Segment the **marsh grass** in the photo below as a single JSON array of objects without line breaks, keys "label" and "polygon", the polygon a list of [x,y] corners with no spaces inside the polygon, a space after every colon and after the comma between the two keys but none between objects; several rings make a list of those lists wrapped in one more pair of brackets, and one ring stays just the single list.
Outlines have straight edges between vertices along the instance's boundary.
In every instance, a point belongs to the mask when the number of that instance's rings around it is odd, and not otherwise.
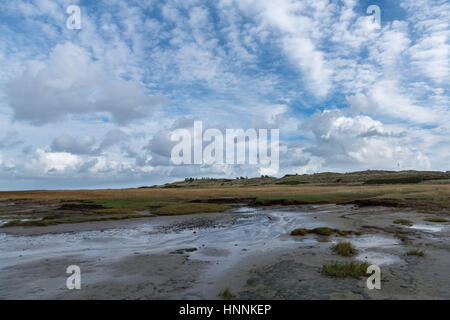
[{"label": "marsh grass", "polygon": [[[350,184],[344,185],[340,183],[336,185],[328,184],[338,178],[344,178],[341,174],[331,175],[325,174],[310,175],[314,180],[317,178],[327,184],[323,185],[314,184],[304,185],[275,185],[278,179],[262,179],[260,184],[258,179],[238,180],[230,180],[231,185],[222,185],[229,180],[197,180],[198,185],[184,183],[187,187],[179,188],[164,188],[160,187],[152,188],[87,190],[61,190],[43,191],[45,190],[0,192],[0,200],[17,201],[31,201],[35,200],[44,201],[50,200],[79,201],[86,201],[98,199],[153,199],[157,200],[173,199],[177,202],[203,198],[217,198],[224,197],[237,199],[252,198],[270,202],[274,200],[279,201],[280,199],[295,200],[314,203],[346,203],[361,199],[378,199],[397,198],[396,201],[403,201],[402,206],[420,209],[428,212],[430,211],[447,209],[450,204],[450,184],[419,184],[379,185],[356,185]],[[353,173],[346,175],[345,182],[351,182],[360,174],[367,177],[367,173]],[[430,196],[428,199],[415,199],[410,196],[419,193]],[[243,187],[236,187],[234,183],[244,184]],[[272,185],[268,185],[266,181],[274,181]],[[294,179],[304,179],[299,176]],[[290,181],[293,177],[287,177]],[[385,172],[388,175],[394,174]],[[251,185],[247,183],[257,183]]]},{"label": "marsh grass", "polygon": [[204,203],[180,202],[172,198],[119,198],[117,199],[95,199],[91,200],[93,203],[101,205],[108,209],[97,210],[98,213],[122,213],[125,211],[134,211],[150,209],[153,214],[158,215],[180,215],[200,213],[221,212],[231,208],[225,205],[212,203]]},{"label": "marsh grass", "polygon": [[268,205],[279,202],[292,203],[343,203],[351,201],[358,199],[364,199],[373,197],[378,196],[383,194],[383,192],[375,191],[369,191],[365,192],[357,191],[355,192],[339,192],[337,193],[333,192],[329,192],[317,194],[304,194],[276,196],[272,195],[262,196],[257,197],[255,203],[258,205]]},{"label": "marsh grass", "polygon": [[397,178],[377,179],[370,179],[364,182],[364,184],[414,184],[418,183],[428,180],[422,177],[400,177],[402,178]]},{"label": "marsh grass", "polygon": [[161,216],[170,215],[180,215],[201,213],[205,213],[222,212],[227,210],[231,207],[222,204],[206,203],[181,203],[177,204],[173,204],[158,208],[151,212],[157,215],[163,215]]},{"label": "marsh grass", "polygon": [[408,256],[414,256],[412,255],[422,257],[426,254],[422,251],[417,249],[413,249],[409,251],[405,254]]},{"label": "marsh grass", "polygon": [[367,262],[349,262],[341,263],[337,262],[333,262],[329,264],[324,264],[320,272],[324,275],[332,277],[336,277],[341,278],[351,277],[359,279],[366,274],[367,268],[371,265]]},{"label": "marsh grass", "polygon": [[228,287],[218,296],[220,296],[225,300],[231,300],[237,297],[236,296],[236,295],[232,293],[230,289]]},{"label": "marsh grass", "polygon": [[80,199],[62,199],[62,206],[51,215],[45,216],[39,220],[23,221],[19,219],[13,220],[1,226],[3,228],[19,226],[27,227],[38,226],[48,226],[60,224],[115,220],[120,220],[136,218],[148,217],[156,215],[180,215],[200,213],[221,212],[230,208],[229,206],[221,204],[181,202],[172,198],[107,198],[103,199],[90,199],[86,200]]},{"label": "marsh grass", "polygon": [[335,229],[332,229],[328,227],[317,227],[319,228],[315,228],[309,231],[311,233],[319,235],[328,236],[332,235],[335,231]]},{"label": "marsh grass", "polygon": [[23,227],[41,226],[44,227],[53,225],[73,223],[92,222],[100,221],[119,220],[149,217],[153,215],[146,214],[128,214],[126,215],[102,216],[77,216],[68,218],[66,217],[59,218],[57,217],[50,217],[39,220],[28,221],[14,220],[7,223],[1,226],[1,228],[14,227],[18,226]]},{"label": "marsh grass", "polygon": [[128,208],[132,207],[143,208],[149,207],[158,206],[162,204],[174,201],[174,199],[168,198],[110,198],[108,199],[93,199],[89,200],[90,202],[107,207],[114,208]]},{"label": "marsh grass", "polygon": [[425,218],[424,221],[431,222],[439,223],[443,223],[448,222],[448,220],[444,218],[431,217],[429,218]]},{"label": "marsh grass", "polygon": [[358,252],[351,242],[345,241],[347,242],[340,242],[336,244],[331,247],[332,251],[342,256],[349,257],[356,255]]},{"label": "marsh grass", "polygon": [[413,222],[409,220],[405,219],[397,219],[392,222],[395,224],[399,224],[408,226],[412,226],[413,224]]},{"label": "marsh grass", "polygon": [[[59,223],[70,223],[80,221],[88,221],[120,219],[138,214],[157,213],[162,215],[185,214],[208,212],[218,212],[226,209],[222,207],[212,207],[217,204],[207,202],[212,199],[227,199],[232,203],[247,203],[251,205],[284,205],[310,203],[352,203],[360,200],[369,199],[379,203],[370,205],[396,204],[400,207],[410,207],[422,212],[427,212],[447,210],[450,205],[450,184],[436,184],[358,185],[353,183],[362,183],[368,176],[382,178],[393,175],[401,177],[417,174],[413,172],[398,173],[375,171],[344,174],[325,173],[310,175],[289,176],[279,179],[274,178],[199,180],[192,183],[182,183],[184,188],[165,188],[161,187],[125,189],[84,190],[20,191],[0,192],[0,201],[10,201],[24,204],[38,202],[42,204],[49,204],[49,213],[58,216],[52,221],[48,219],[40,221],[19,221],[25,216],[32,219],[41,218],[41,214],[29,216],[29,210],[5,208],[4,212],[17,221],[11,221],[9,225],[49,225]],[[57,210],[53,212],[51,205],[58,201],[62,204],[75,204],[68,210]],[[198,199],[205,199],[206,207],[191,207],[191,202]],[[292,180],[311,183],[307,185],[276,184],[275,183]],[[337,235],[359,234],[342,230],[332,229]],[[320,229],[307,233],[330,234],[330,230]],[[430,176],[442,176],[444,173],[425,173]],[[448,222],[446,221],[433,219],[433,222]],[[93,205],[103,206],[95,210]],[[85,204],[78,209],[76,204]],[[68,212],[70,216],[62,218]],[[302,231],[296,235],[305,235]],[[331,183],[338,180],[340,184]]]},{"label": "marsh grass", "polygon": [[305,235],[309,233],[309,230],[304,228],[299,228],[292,230],[290,234],[293,236],[300,235],[304,236]]},{"label": "marsh grass", "polygon": [[361,235],[362,233],[358,231],[347,230],[343,230],[326,227],[317,227],[319,228],[307,229],[303,228],[299,228],[292,230],[290,234],[294,236],[300,235],[303,236],[309,234],[314,234],[324,236],[329,236],[333,234],[337,234],[343,236],[351,235],[352,234],[357,235]]}]

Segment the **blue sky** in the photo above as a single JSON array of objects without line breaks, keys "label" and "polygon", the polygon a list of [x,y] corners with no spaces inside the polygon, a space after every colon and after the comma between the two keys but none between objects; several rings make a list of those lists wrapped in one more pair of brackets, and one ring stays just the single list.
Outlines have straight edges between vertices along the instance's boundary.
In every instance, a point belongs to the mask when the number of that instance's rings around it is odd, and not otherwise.
[{"label": "blue sky", "polygon": [[[262,172],[260,167],[247,165],[174,165],[170,160],[170,133],[176,128],[191,128],[194,120],[202,120],[206,128],[276,128],[280,130],[280,170],[275,174],[385,169],[449,170],[449,39],[450,3],[446,1],[361,1],[295,0],[133,1],[18,0],[0,3],[0,186],[1,190],[20,189],[124,187],[157,184],[193,176],[233,177],[238,176],[257,176]],[[81,9],[81,30],[71,30],[66,27],[68,5],[78,5]],[[381,28],[366,11],[369,5],[378,5],[381,12]]]}]

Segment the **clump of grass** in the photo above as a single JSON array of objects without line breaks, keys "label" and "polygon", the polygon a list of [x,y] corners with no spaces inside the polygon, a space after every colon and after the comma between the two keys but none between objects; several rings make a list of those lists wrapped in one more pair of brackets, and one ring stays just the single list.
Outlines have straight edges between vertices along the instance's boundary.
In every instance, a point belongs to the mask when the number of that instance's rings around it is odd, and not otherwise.
[{"label": "clump of grass", "polygon": [[362,235],[362,232],[350,230],[346,230],[334,229],[334,233],[335,232],[340,235],[342,236],[346,236],[351,234],[356,235]]},{"label": "clump of grass", "polygon": [[326,227],[317,227],[319,228],[315,228],[311,230],[310,229],[310,233],[312,233],[320,235],[328,236],[334,233],[334,229],[333,229]]},{"label": "clump of grass", "polygon": [[274,184],[281,185],[294,185],[305,184],[308,182],[296,181],[291,180],[289,181],[283,181],[277,182]]},{"label": "clump of grass", "polygon": [[299,228],[295,229],[291,231],[291,235],[296,236],[296,235],[300,235],[304,236],[304,235],[308,234],[309,230],[304,228]]},{"label": "clump of grass", "polygon": [[352,234],[356,235],[360,235],[363,233],[356,231],[335,229],[327,227],[319,227],[312,229],[298,228],[291,231],[291,235],[295,236],[298,235],[314,234],[325,236],[329,236],[335,233],[342,236],[346,236]]},{"label": "clump of grass", "polygon": [[348,257],[356,255],[358,252],[355,248],[352,243],[347,241],[348,242],[341,242],[334,245],[331,248],[334,252],[342,256]]},{"label": "clump of grass", "polygon": [[177,204],[173,204],[158,208],[151,212],[157,215],[179,215],[190,214],[203,213],[222,212],[230,208],[229,206],[221,204],[207,203],[181,203]]},{"label": "clump of grass", "polygon": [[409,220],[405,219],[396,219],[398,220],[394,220],[393,223],[398,224],[406,225],[408,226],[412,226],[413,224],[413,222]]},{"label": "clump of grass", "polygon": [[153,215],[145,214],[127,214],[125,215],[101,216],[76,216],[68,218],[64,217],[46,217],[41,220],[24,221],[18,220],[14,220],[7,223],[1,226],[1,228],[5,228],[18,226],[25,227],[32,227],[36,226],[45,227],[53,225],[74,223],[91,222],[99,221],[118,220],[123,220],[128,219],[149,217]]},{"label": "clump of grass", "polygon": [[406,254],[406,255],[411,256],[413,255],[422,257],[426,254],[422,251],[417,249],[413,249],[409,251]]},{"label": "clump of grass", "polygon": [[337,277],[342,278],[351,277],[359,279],[366,274],[367,268],[371,265],[367,262],[349,262],[341,263],[337,262],[333,262],[329,264],[324,264],[320,272],[324,275],[332,277]]},{"label": "clump of grass", "polygon": [[174,202],[174,200],[170,198],[106,198],[104,199],[90,199],[89,201],[93,204],[100,205],[108,209],[124,210],[128,212],[133,211],[144,210],[150,208],[157,208]]},{"label": "clump of grass", "polygon": [[10,221],[2,225],[2,228],[14,227],[19,226],[46,226],[54,224],[57,224],[53,221],[44,219],[42,220],[36,220],[28,221],[16,220]]},{"label": "clump of grass", "polygon": [[257,205],[276,205],[280,204],[285,205],[304,204],[333,203],[346,203],[358,199],[367,199],[365,198],[376,196],[382,194],[379,192],[354,192],[327,192],[302,194],[290,195],[276,195],[258,196],[254,203]]},{"label": "clump of grass", "polygon": [[20,220],[14,220],[10,221],[2,225],[2,227],[8,227],[21,226],[23,222]]},{"label": "clump of grass", "polygon": [[400,177],[402,178],[397,178],[377,179],[370,179],[364,182],[364,184],[412,184],[419,183],[427,179],[420,177]]},{"label": "clump of grass", "polygon": [[232,293],[228,287],[221,293],[220,292],[220,296],[224,299],[227,300],[231,300],[237,297],[236,296],[236,295]]},{"label": "clump of grass", "polygon": [[448,221],[448,220],[444,218],[431,217],[429,218],[425,218],[424,221],[439,223],[449,222]]}]

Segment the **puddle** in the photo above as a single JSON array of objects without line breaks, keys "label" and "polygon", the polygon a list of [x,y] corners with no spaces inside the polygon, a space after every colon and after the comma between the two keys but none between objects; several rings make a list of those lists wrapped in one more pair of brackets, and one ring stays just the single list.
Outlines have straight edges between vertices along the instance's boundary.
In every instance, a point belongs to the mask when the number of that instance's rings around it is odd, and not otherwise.
[{"label": "puddle", "polygon": [[432,225],[420,224],[416,224],[410,227],[410,228],[424,231],[431,232],[439,232],[443,231],[444,227],[445,226]]},{"label": "puddle", "polygon": [[3,219],[1,220],[0,221],[0,226],[1,226],[13,220],[11,219]]},{"label": "puddle", "polygon": [[256,211],[256,210],[251,208],[245,207],[241,207],[233,209],[233,212],[238,213],[255,213]]},{"label": "puddle", "polygon": [[401,242],[398,239],[391,237],[379,235],[363,235],[358,237],[353,237],[351,241],[358,250],[363,250],[377,248],[387,248],[395,246]]},{"label": "puddle", "polygon": [[368,252],[362,252],[356,256],[356,259],[362,261],[366,261],[372,264],[374,264],[378,266],[404,263],[404,260],[399,257],[395,255],[382,252],[366,251]]},{"label": "puddle", "polygon": [[14,218],[16,219],[1,219],[0,222],[0,226],[2,226],[7,223],[15,220],[20,220],[21,222],[32,221],[38,221],[43,219],[41,218],[26,218],[20,219]]},{"label": "puddle", "polygon": [[382,235],[363,235],[358,237],[353,237],[351,240],[352,243],[359,252],[359,253],[355,258],[361,261],[366,261],[370,263],[378,265],[377,266],[403,263],[405,261],[398,256],[388,253],[382,251],[386,249],[392,248],[400,244],[400,240],[395,238]]}]

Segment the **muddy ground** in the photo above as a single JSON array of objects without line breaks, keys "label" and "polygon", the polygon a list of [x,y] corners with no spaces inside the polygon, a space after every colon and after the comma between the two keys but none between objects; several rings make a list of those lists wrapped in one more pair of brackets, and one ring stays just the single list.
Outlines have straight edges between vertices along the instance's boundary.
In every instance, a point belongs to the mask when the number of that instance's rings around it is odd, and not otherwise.
[{"label": "muddy ground", "polygon": [[[450,299],[450,230],[449,223],[431,223],[423,220],[431,215],[404,208],[362,207],[351,205],[317,205],[261,208],[240,207],[227,212],[190,215],[56,225],[45,227],[13,227],[0,229],[0,299],[217,299],[222,291],[227,288],[239,299]],[[324,276],[319,272],[323,263],[354,260],[367,261],[380,267],[382,272],[381,290],[369,290],[366,286],[366,278],[356,279],[350,278],[340,279]],[[363,232],[361,236],[320,236],[312,234],[304,236],[291,236],[289,231],[301,227],[312,228],[322,226]],[[357,256],[348,258],[336,255],[330,249],[331,245],[342,240],[351,241],[360,252]],[[66,267],[77,264],[81,270],[81,290],[68,290],[66,286]],[[409,249],[419,249],[425,252],[425,257],[405,255]],[[413,222],[412,226],[397,225],[392,222],[397,219],[407,219]]]}]

